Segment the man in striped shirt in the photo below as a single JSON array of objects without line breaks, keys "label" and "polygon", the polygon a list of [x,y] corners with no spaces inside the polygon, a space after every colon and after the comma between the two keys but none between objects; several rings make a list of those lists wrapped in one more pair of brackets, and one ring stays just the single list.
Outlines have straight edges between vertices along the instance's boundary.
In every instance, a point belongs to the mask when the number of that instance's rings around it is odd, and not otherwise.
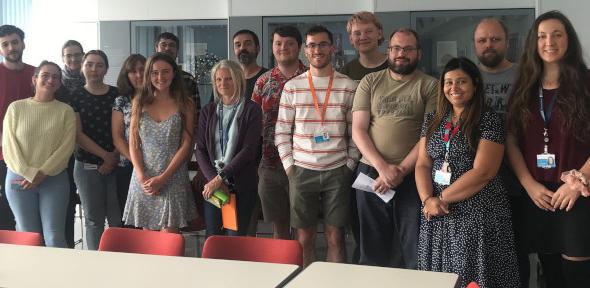
[{"label": "man in striped shirt", "polygon": [[281,97],[275,133],[275,143],[289,179],[291,210],[291,226],[297,229],[297,239],[303,247],[304,267],[315,260],[315,239],[318,216],[321,210],[324,218],[326,242],[328,246],[327,261],[336,262],[343,262],[343,230],[349,219],[350,186],[354,169],[360,155],[351,138],[352,108],[353,99],[357,83],[346,76],[335,71],[332,66],[331,59],[335,49],[331,32],[322,26],[314,26],[307,31],[306,36],[305,54],[310,64],[309,71],[293,78],[285,84]]}]

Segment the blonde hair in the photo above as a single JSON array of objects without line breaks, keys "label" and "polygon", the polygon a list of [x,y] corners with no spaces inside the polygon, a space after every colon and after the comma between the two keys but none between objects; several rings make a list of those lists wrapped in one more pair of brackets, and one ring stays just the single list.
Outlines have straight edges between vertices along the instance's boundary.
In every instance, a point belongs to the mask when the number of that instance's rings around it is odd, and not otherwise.
[{"label": "blonde hair", "polygon": [[351,34],[352,30],[352,25],[356,23],[371,23],[375,25],[381,33],[382,35],[380,39],[378,39],[378,45],[380,45],[384,42],[383,31],[383,27],[376,16],[372,13],[367,11],[360,11],[350,17],[347,23],[346,28],[347,31],[349,35]]},{"label": "blonde hair", "polygon": [[244,73],[241,67],[237,62],[230,60],[223,59],[214,65],[214,66],[211,70],[211,82],[213,86],[214,99],[219,100],[221,96],[219,94],[217,90],[216,85],[215,76],[218,70],[223,69],[227,69],[230,73],[234,86],[234,95],[232,95],[232,101],[244,96],[246,88],[246,81]]}]

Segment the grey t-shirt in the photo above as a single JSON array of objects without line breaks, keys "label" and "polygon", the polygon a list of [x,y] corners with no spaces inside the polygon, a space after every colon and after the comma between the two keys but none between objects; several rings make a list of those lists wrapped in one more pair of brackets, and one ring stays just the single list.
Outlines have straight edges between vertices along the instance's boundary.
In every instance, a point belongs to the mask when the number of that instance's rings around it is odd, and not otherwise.
[{"label": "grey t-shirt", "polygon": [[484,83],[485,100],[487,105],[501,116],[505,121],[508,108],[508,98],[511,92],[512,85],[516,79],[516,75],[518,72],[518,64],[514,64],[508,69],[498,73],[492,73],[481,71]]}]

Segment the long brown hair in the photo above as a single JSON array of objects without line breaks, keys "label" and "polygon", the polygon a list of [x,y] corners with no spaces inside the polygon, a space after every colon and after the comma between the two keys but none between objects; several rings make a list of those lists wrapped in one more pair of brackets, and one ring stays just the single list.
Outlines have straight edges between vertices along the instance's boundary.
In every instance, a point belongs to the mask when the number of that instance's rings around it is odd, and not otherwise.
[{"label": "long brown hair", "polygon": [[146,62],[146,58],[139,54],[131,54],[124,62],[118,76],[117,81],[117,87],[120,95],[130,96],[128,97],[132,100],[136,93],[135,89],[129,80],[128,73],[134,72],[135,67],[138,63],[145,64]]},{"label": "long brown hair", "polygon": [[518,136],[530,123],[532,114],[529,108],[531,103],[536,100],[543,76],[544,64],[538,53],[538,28],[541,22],[552,19],[558,20],[564,25],[568,40],[568,49],[559,64],[559,87],[557,91],[557,107],[565,118],[565,128],[575,131],[574,137],[581,141],[588,140],[590,136],[590,116],[588,108],[590,104],[590,91],[586,83],[590,80],[586,65],[583,58],[581,45],[575,29],[565,15],[558,11],[549,11],[539,16],[535,21],[527,36],[524,52],[521,57],[518,76],[509,99],[508,127],[511,133]]},{"label": "long brown hair", "polygon": [[173,69],[173,77],[170,89],[170,97],[177,103],[181,113],[182,123],[182,129],[188,132],[192,140],[192,129],[188,129],[184,124],[187,114],[195,112],[189,110],[190,107],[194,107],[187,91],[185,87],[181,72],[174,60],[168,55],[164,53],[157,53],[148,58],[144,74],[144,84],[141,93],[132,100],[132,110],[130,128],[131,132],[129,136],[133,138],[138,148],[140,144],[139,129],[139,122],[144,105],[145,106],[153,103],[155,99],[154,92],[155,92],[155,88],[151,82],[151,75],[154,63],[158,61],[163,61],[169,64]]},{"label": "long brown hair", "polygon": [[433,121],[429,124],[426,135],[426,139],[429,139],[445,119],[446,113],[451,113],[452,105],[445,96],[444,91],[444,77],[449,71],[460,70],[467,74],[475,88],[474,93],[471,99],[466,105],[461,117],[463,119],[461,123],[461,131],[465,136],[472,151],[476,150],[478,142],[479,134],[477,130],[480,123],[481,115],[485,108],[483,83],[481,73],[475,64],[470,60],[464,57],[452,58],[445,66],[441,74],[439,81],[439,90],[437,102],[437,107]]}]

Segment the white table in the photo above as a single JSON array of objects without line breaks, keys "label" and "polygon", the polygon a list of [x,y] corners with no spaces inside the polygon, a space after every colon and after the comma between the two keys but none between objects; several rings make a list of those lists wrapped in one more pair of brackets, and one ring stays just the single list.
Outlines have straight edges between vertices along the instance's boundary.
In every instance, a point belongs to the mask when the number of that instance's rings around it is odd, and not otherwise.
[{"label": "white table", "polygon": [[299,269],[298,265],[292,265],[182,257],[178,257],[66,249],[0,244],[0,287],[58,287],[62,288],[73,287],[156,287],[160,288],[183,287],[275,287]]},{"label": "white table", "polygon": [[454,288],[458,279],[458,275],[449,273],[432,272],[403,269],[389,268],[359,265],[319,262],[314,262],[291,280],[285,287],[295,287],[299,288],[312,287],[319,287],[323,288],[332,287],[344,288],[349,287],[365,287],[375,288],[382,287],[393,288],[397,287],[404,288]]}]

